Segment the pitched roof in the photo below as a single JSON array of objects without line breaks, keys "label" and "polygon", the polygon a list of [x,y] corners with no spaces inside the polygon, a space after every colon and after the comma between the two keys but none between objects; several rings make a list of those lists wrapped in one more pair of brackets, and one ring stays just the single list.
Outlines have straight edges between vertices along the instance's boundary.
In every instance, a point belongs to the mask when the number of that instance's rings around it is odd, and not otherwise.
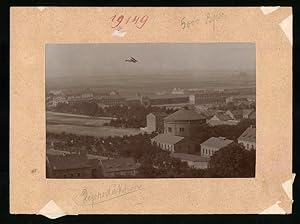
[{"label": "pitched roof", "polygon": [[243,110],[232,110],[231,112],[235,117],[238,116],[242,116],[243,114]]},{"label": "pitched roof", "polygon": [[251,126],[247,128],[241,135],[238,139],[239,140],[246,141],[255,142],[256,140],[256,128],[254,128]]},{"label": "pitched roof", "polygon": [[170,156],[174,158],[179,158],[177,159],[183,160],[197,162],[209,162],[210,158],[208,157],[206,157],[195,155],[184,153],[171,153]]},{"label": "pitched roof", "polygon": [[251,109],[244,109],[243,112],[243,116],[248,116],[255,110]]},{"label": "pitched roof", "polygon": [[231,118],[228,114],[222,113],[218,113],[214,116],[217,116],[218,119],[222,121],[234,120],[232,119],[234,118]]},{"label": "pitched roof", "polygon": [[71,169],[86,168],[90,168],[94,167],[92,163],[85,157],[81,156],[77,154],[56,155],[55,155],[47,154],[47,159],[49,160],[51,167],[55,170],[64,170]]},{"label": "pitched roof", "polygon": [[203,146],[212,147],[219,148],[219,149],[224,147],[232,143],[233,141],[234,140],[230,140],[223,137],[212,137],[200,144],[203,148]]},{"label": "pitched roof", "polygon": [[220,120],[209,120],[208,123],[208,125],[212,126],[227,125],[236,125],[240,122],[236,120],[221,121],[223,120],[218,121]]},{"label": "pitched roof", "polygon": [[112,172],[125,171],[132,170],[136,169],[140,167],[140,164],[135,162],[133,158],[129,157],[125,158],[121,158],[105,160],[102,161],[104,172]]},{"label": "pitched roof", "polygon": [[182,110],[179,110],[170,115],[165,118],[163,118],[167,121],[177,121],[194,120],[198,120],[207,119],[204,116],[194,111],[185,109],[180,109]]},{"label": "pitched roof", "polygon": [[256,119],[256,111],[253,111],[251,114],[250,112],[249,119]]},{"label": "pitched roof", "polygon": [[160,134],[151,139],[151,141],[157,142],[160,143],[171,144],[175,144],[184,139],[184,137],[171,135],[169,134]]},{"label": "pitched roof", "polygon": [[207,111],[202,111],[201,114],[208,118],[212,118],[217,112],[220,112],[217,110],[205,110]]}]

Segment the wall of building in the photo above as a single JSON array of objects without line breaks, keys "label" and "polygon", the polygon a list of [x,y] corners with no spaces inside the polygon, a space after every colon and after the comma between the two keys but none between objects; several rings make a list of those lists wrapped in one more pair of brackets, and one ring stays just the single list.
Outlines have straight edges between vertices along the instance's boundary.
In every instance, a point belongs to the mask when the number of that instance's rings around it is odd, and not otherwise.
[{"label": "wall of building", "polygon": [[120,170],[122,171],[110,172],[105,172],[104,175],[106,177],[114,177],[129,176],[135,176],[137,172],[136,170],[123,170],[125,171]]},{"label": "wall of building", "polygon": [[191,95],[189,98],[190,103],[193,104],[200,104],[217,103],[225,103],[226,101],[226,96],[224,94],[216,93],[211,93],[209,94],[199,94]]},{"label": "wall of building", "polygon": [[166,134],[170,134],[178,136],[189,137],[190,137],[194,136],[197,132],[197,131],[201,126],[201,125],[205,123],[206,121],[204,118],[203,120],[191,121],[165,121],[164,124],[164,133]]},{"label": "wall of building", "polygon": [[209,165],[209,162],[202,162],[198,161],[200,162],[194,162],[194,168],[197,169],[207,169]]},{"label": "wall of building", "polygon": [[187,164],[190,168],[199,169],[207,169],[208,167],[208,162],[193,161],[185,160],[181,160],[182,162],[186,162]]},{"label": "wall of building", "polygon": [[164,117],[160,116],[156,116],[156,131],[160,133],[163,133],[164,131]]},{"label": "wall of building", "polygon": [[160,132],[158,133],[163,133],[164,127],[163,118],[165,117],[160,116],[156,116],[152,114],[148,114],[146,118],[147,124],[147,130],[150,134],[151,133],[155,131]]},{"label": "wall of building", "polygon": [[176,147],[176,143],[174,146],[174,144],[170,144],[164,143],[155,142],[156,145],[163,150],[171,152],[174,152]]},{"label": "wall of building", "polygon": [[189,101],[189,97],[187,96],[183,96],[179,97],[175,97],[165,98],[166,97],[158,98],[150,98],[151,105],[156,105],[167,104],[171,104],[188,103]]},{"label": "wall of building", "polygon": [[208,157],[212,156],[215,152],[219,150],[219,148],[212,147],[203,145],[201,145],[201,155],[204,156]]},{"label": "wall of building", "polygon": [[80,168],[76,169],[60,170],[52,170],[52,177],[55,178],[92,178],[92,169],[90,168]]},{"label": "wall of building", "polygon": [[156,131],[156,119],[155,115],[151,114],[148,114],[146,118],[147,122],[147,130],[150,134],[151,133]]},{"label": "wall of building", "polygon": [[200,145],[194,142],[189,140],[190,139],[185,139],[179,142],[180,143],[175,144],[174,151],[174,152],[179,153],[186,153],[198,155],[200,154]]},{"label": "wall of building", "polygon": [[249,150],[254,149],[256,149],[256,143],[254,142],[246,141],[242,140],[238,140],[238,143],[243,145],[245,148],[245,149]]}]

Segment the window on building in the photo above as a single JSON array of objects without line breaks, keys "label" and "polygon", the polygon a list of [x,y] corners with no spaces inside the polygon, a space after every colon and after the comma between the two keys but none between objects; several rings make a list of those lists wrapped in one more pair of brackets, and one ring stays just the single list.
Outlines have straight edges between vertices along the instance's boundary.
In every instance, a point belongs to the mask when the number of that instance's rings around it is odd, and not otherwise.
[{"label": "window on building", "polygon": [[181,132],[184,132],[184,128],[179,128],[180,133]]},{"label": "window on building", "polygon": [[172,132],[172,128],[170,127],[168,127],[168,132]]},{"label": "window on building", "polygon": [[247,142],[247,149],[249,149],[249,144]]},{"label": "window on building", "polygon": [[206,154],[208,154],[208,150],[206,148]]}]

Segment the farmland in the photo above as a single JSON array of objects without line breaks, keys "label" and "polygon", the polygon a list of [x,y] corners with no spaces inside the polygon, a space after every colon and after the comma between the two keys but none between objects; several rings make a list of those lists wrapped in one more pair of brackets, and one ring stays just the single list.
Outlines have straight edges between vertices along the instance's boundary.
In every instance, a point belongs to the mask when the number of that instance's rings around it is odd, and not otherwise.
[{"label": "farmland", "polygon": [[109,122],[113,118],[99,117],[93,117],[81,115],[66,114],[64,113],[46,112],[46,128],[48,132],[59,133],[65,132],[66,133],[71,133],[79,135],[87,135],[99,137],[118,136],[131,135],[135,135],[140,133],[140,129],[128,128],[117,128],[108,126],[104,126],[104,124]]}]

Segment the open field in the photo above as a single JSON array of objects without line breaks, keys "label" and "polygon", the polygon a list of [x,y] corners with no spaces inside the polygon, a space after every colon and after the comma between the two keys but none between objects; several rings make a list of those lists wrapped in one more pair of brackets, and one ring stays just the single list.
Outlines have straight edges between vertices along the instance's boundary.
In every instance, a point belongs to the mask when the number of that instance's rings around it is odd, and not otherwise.
[{"label": "open field", "polygon": [[60,124],[54,125],[49,124],[51,125],[47,125],[47,131],[55,133],[59,133],[63,132],[67,133],[71,133],[79,135],[86,135],[100,137],[117,136],[132,135],[136,135],[142,132],[138,129],[128,128],[118,128],[106,126],[104,127],[92,127],[73,125]]},{"label": "open field", "polygon": [[55,133],[60,133],[64,132],[67,133],[71,133],[79,135],[87,135],[101,137],[115,136],[134,135],[138,134],[141,132],[139,129],[127,128],[118,128],[107,126],[102,126],[113,118],[88,117],[90,116],[59,113],[51,112],[46,112],[46,127],[47,131]]},{"label": "open field", "polygon": [[46,116],[47,125],[59,125],[63,124],[68,125],[76,125],[80,126],[97,127],[101,127],[106,123],[111,122],[109,121],[113,118],[107,117],[92,117],[83,115],[79,115],[63,113],[52,112],[48,112],[47,111]]}]

